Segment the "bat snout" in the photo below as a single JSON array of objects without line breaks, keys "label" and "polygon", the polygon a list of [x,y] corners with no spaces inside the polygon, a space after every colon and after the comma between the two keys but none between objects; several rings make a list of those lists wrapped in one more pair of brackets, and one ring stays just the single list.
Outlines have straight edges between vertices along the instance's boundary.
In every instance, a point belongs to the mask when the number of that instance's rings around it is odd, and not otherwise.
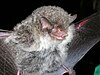
[{"label": "bat snout", "polygon": [[67,35],[67,34],[63,29],[59,28],[56,28],[52,30],[51,35],[53,37],[59,40],[63,40]]}]

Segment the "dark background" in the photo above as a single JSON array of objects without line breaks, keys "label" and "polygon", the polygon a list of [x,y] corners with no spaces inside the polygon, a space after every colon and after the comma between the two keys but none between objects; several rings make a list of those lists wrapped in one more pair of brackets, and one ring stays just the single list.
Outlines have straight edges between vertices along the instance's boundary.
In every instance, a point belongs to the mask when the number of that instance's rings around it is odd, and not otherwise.
[{"label": "dark background", "polygon": [[[33,12],[32,11],[41,6],[48,5],[52,5],[59,6],[66,10],[68,13],[77,14],[78,16],[76,20],[74,21],[76,22],[98,11],[99,11],[100,7],[100,1],[98,0],[38,0],[28,1],[30,0],[24,1],[6,1],[2,0],[4,1],[0,2],[0,29],[12,30],[15,25],[20,22],[24,19],[29,15]],[[94,46],[85,56],[74,68],[76,70],[76,74],[79,75],[93,75],[95,67],[96,66],[99,64],[100,64],[100,42]]]}]

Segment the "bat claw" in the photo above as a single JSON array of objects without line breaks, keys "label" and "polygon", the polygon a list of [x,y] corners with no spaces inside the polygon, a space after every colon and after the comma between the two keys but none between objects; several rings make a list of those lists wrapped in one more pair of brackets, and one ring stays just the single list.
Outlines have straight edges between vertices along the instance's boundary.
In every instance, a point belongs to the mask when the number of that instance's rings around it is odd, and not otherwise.
[{"label": "bat claw", "polygon": [[61,65],[65,71],[64,73],[72,74],[72,70],[64,65]]},{"label": "bat claw", "polygon": [[17,75],[20,75],[20,70],[18,70]]}]

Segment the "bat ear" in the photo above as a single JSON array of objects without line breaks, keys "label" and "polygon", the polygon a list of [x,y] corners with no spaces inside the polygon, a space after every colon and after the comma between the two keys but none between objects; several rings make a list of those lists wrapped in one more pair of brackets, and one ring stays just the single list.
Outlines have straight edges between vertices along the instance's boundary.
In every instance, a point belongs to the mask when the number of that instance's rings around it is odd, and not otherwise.
[{"label": "bat ear", "polygon": [[70,13],[69,16],[69,23],[71,23],[77,18],[77,14],[76,14],[72,16],[71,15]]},{"label": "bat ear", "polygon": [[51,27],[51,25],[49,21],[48,22],[47,18],[43,17],[41,17],[40,21],[42,28],[43,29],[47,29]]}]

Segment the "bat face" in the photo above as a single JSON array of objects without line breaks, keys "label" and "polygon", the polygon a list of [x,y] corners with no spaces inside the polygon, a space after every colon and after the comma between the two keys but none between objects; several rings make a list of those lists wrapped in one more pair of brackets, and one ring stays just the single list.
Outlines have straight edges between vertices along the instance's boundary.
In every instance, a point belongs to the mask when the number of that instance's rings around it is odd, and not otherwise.
[{"label": "bat face", "polygon": [[50,36],[58,40],[64,40],[65,36],[66,38],[67,32],[66,33],[67,28],[66,30],[63,28],[61,28],[63,27],[56,24],[55,25],[51,25],[51,23],[50,23],[44,18],[41,19],[42,30],[45,30],[46,28],[46,30]]}]

